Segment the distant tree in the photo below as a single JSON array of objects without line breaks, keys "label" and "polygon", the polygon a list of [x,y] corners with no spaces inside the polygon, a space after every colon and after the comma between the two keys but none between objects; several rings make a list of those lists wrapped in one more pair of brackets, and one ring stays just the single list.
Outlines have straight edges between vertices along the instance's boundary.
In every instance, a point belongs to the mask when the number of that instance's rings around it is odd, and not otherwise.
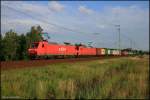
[{"label": "distant tree", "polygon": [[26,36],[27,38],[26,37],[27,41],[27,47],[29,47],[32,42],[37,42],[42,40],[42,38],[41,34],[43,30],[40,26],[34,27],[36,26],[32,26],[30,32],[28,32]]},{"label": "distant tree", "polygon": [[17,57],[19,60],[26,59],[27,59],[27,43],[26,36],[23,34],[19,36],[18,39],[18,44],[19,44],[17,48]]},{"label": "distant tree", "polygon": [[75,43],[75,46],[82,46],[82,44],[80,43]]},{"label": "distant tree", "polygon": [[141,50],[139,50],[139,55],[143,55],[145,53]]},{"label": "distant tree", "polygon": [[1,47],[0,54],[0,61],[4,61],[5,59],[5,58],[4,55],[5,57],[4,52],[4,44],[3,39],[1,33],[0,34],[0,49]]},{"label": "distant tree", "polygon": [[18,45],[18,38],[17,33],[16,33],[11,30],[7,32],[6,33],[4,37],[3,42],[4,51],[3,51],[5,55],[5,59],[8,60],[15,60],[16,58],[16,53]]},{"label": "distant tree", "polygon": [[39,24],[37,27],[37,31],[38,33],[42,33],[43,30]]},{"label": "distant tree", "polygon": [[87,47],[87,46],[81,43],[75,43],[75,46],[80,46]]}]

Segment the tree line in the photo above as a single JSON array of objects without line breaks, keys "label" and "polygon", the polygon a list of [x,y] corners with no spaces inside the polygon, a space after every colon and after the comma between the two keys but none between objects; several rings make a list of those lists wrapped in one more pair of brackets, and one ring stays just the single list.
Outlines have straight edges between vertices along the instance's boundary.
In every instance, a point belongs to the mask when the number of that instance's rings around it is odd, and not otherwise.
[{"label": "tree line", "polygon": [[32,26],[30,30],[30,31],[25,34],[18,35],[18,33],[17,33],[13,30],[12,29],[5,33],[5,34],[3,37],[0,33],[0,61],[18,60],[25,60],[29,59],[29,57],[27,51],[27,50],[30,46],[32,42],[34,42],[42,40],[42,37],[40,33],[44,30],[40,27],[42,26]]}]

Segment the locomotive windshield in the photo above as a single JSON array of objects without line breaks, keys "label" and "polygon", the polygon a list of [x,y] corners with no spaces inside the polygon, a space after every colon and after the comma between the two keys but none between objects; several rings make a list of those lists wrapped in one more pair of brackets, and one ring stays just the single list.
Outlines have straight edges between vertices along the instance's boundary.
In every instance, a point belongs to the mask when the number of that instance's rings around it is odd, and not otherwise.
[{"label": "locomotive windshield", "polygon": [[31,48],[37,48],[39,44],[40,43],[32,43]]}]

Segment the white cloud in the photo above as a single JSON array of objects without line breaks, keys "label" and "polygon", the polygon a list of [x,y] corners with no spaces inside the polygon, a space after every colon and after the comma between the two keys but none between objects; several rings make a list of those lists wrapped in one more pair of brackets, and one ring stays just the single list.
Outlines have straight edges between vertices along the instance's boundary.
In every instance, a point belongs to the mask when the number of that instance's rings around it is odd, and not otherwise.
[{"label": "white cloud", "polygon": [[20,19],[12,19],[14,20],[10,19],[6,19],[10,21],[6,22],[2,21],[2,28],[6,28],[13,29],[20,33],[24,32],[25,33],[30,30],[30,27],[33,26],[37,26],[40,25],[43,29],[44,27],[44,31],[47,32],[54,33],[60,31],[57,29],[58,28],[51,25],[45,23],[37,20],[25,19],[24,20]]},{"label": "white cloud", "polygon": [[64,10],[64,5],[61,4],[55,1],[51,1],[50,3],[49,1],[49,8],[53,11],[60,12]]},{"label": "white cloud", "polygon": [[13,13],[17,11],[18,13],[18,10],[20,14],[20,12],[24,13],[27,13],[27,15],[34,15],[43,16],[48,13],[50,14],[50,12],[48,8],[49,7],[47,7],[43,5],[37,5],[30,3],[23,2],[19,1],[21,2],[17,1],[12,1],[14,2],[2,2],[2,4],[3,8],[1,9],[5,9],[4,10],[1,11],[5,11],[4,13],[9,14],[7,13],[6,12],[5,10],[6,8],[11,7],[9,8],[14,8],[12,9]]},{"label": "white cloud", "polygon": [[79,6],[78,10],[82,13],[90,14],[93,13],[93,10],[90,9],[85,6]]}]

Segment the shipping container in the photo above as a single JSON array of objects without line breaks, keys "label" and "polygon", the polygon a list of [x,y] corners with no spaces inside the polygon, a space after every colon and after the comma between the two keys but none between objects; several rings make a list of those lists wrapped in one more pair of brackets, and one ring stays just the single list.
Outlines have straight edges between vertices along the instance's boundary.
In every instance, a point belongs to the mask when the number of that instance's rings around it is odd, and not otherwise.
[{"label": "shipping container", "polygon": [[105,49],[105,55],[108,55],[108,49],[107,48],[103,48]]},{"label": "shipping container", "polygon": [[96,48],[96,55],[105,55],[105,49],[103,48]]},{"label": "shipping container", "polygon": [[127,56],[128,55],[128,51],[121,51],[121,55],[123,56]]},{"label": "shipping container", "polygon": [[96,48],[96,55],[101,55],[101,48]]},{"label": "shipping container", "polygon": [[110,54],[111,56],[111,49],[109,49],[107,51],[109,56]]},{"label": "shipping container", "polygon": [[121,51],[116,49],[113,49],[112,51],[112,55],[117,56],[121,55]]},{"label": "shipping container", "polygon": [[105,49],[103,47],[101,50],[101,55],[106,55]]},{"label": "shipping container", "polygon": [[105,55],[111,55],[111,50],[109,48],[105,48]]}]

